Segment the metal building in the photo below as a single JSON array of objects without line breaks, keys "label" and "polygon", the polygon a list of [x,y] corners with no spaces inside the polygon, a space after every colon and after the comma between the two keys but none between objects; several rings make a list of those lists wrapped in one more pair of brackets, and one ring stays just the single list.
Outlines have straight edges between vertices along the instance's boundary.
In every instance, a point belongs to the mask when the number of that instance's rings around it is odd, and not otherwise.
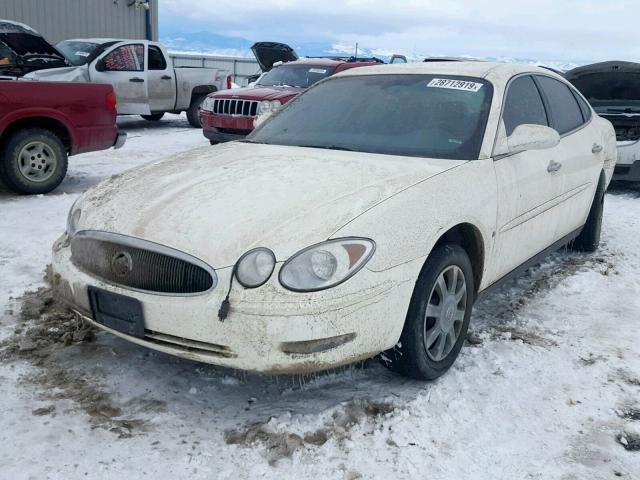
[{"label": "metal building", "polygon": [[56,43],[61,40],[72,38],[100,37],[157,40],[158,34],[158,0],[0,0],[0,18],[25,23],[38,31],[51,43]]}]

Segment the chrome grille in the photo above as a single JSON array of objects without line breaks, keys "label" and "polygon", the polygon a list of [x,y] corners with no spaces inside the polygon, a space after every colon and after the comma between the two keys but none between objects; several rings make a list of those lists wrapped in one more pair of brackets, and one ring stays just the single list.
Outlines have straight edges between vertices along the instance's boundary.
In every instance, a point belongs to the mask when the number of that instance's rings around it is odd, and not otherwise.
[{"label": "chrome grille", "polygon": [[204,262],[183,252],[161,245],[132,237],[105,232],[89,231],[77,232],[71,241],[71,261],[78,268],[106,282],[133,289],[157,294],[190,295],[206,292],[216,286],[217,278],[214,270]]},{"label": "chrome grille", "polygon": [[257,113],[258,101],[237,99],[214,99],[213,111],[215,114],[222,115],[238,116],[255,117]]}]

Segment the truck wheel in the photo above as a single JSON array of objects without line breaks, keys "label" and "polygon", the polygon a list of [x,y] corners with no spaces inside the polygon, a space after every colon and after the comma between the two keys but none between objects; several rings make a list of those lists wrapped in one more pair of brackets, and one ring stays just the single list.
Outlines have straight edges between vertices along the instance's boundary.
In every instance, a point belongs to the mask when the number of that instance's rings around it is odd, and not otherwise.
[{"label": "truck wheel", "polygon": [[187,111],[187,117],[188,121],[193,127],[198,128],[202,128],[199,115],[201,105],[207,97],[207,93],[193,98],[191,105]]},{"label": "truck wheel", "polygon": [[434,250],[423,267],[415,286],[399,344],[381,355],[383,364],[392,370],[406,376],[422,380],[434,380],[446,372],[455,361],[463,345],[469,325],[474,297],[474,281],[471,263],[464,249],[454,244],[448,244]]},{"label": "truck wheel", "polygon": [[0,152],[0,175],[7,187],[15,192],[25,194],[40,194],[50,192],[60,184],[66,175],[68,164],[68,160],[66,150],[61,140],[51,131],[39,128],[28,128],[17,132],[11,136]]},{"label": "truck wheel", "polygon": [[605,188],[606,180],[604,174],[601,174],[592,205],[591,206],[587,220],[581,232],[575,240],[570,244],[570,248],[575,251],[588,252],[593,252],[597,250],[599,246],[600,240],[605,194]]},{"label": "truck wheel", "polygon": [[160,112],[162,113],[157,113],[146,115],[141,115],[142,118],[148,121],[158,121],[163,118],[164,114],[164,112]]}]

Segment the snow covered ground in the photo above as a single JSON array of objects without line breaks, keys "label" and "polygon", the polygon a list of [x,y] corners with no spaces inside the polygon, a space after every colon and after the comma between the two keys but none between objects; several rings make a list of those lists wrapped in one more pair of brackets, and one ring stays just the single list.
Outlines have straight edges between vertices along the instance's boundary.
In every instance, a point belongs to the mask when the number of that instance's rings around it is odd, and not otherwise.
[{"label": "snow covered ground", "polygon": [[[99,332],[94,342],[51,343],[39,350],[21,341],[17,355],[0,356],[0,479],[152,478],[163,479],[335,478],[530,479],[640,479],[640,325],[640,188],[616,188],[607,196],[602,248],[595,256],[560,252],[475,306],[470,339],[453,369],[436,383],[422,383],[399,378],[374,362],[331,373],[307,377],[273,377],[244,374],[165,356]],[[184,117],[170,116],[155,124],[131,118],[119,121],[130,137],[123,149],[71,157],[68,178],[53,195],[20,198],[0,192],[0,337],[7,352],[26,330],[56,326],[51,301],[38,295],[29,297],[41,318],[24,323],[19,314],[22,293],[41,287],[53,240],[65,229],[67,211],[80,192],[115,173],[187,149],[208,145],[200,131],[189,127]]]}]

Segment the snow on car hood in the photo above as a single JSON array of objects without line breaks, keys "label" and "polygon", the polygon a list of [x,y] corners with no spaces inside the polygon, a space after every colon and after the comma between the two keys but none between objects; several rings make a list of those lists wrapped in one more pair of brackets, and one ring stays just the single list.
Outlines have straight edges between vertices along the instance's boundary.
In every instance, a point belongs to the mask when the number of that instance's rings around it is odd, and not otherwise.
[{"label": "snow on car hood", "polygon": [[293,147],[234,143],[199,149],[114,176],[86,193],[75,206],[82,211],[78,229],[108,231],[145,239],[175,248],[197,256],[216,268],[233,265],[243,252],[258,246],[271,248],[280,262],[302,248],[324,240],[353,218],[401,190],[463,163],[463,161],[437,160]]}]

